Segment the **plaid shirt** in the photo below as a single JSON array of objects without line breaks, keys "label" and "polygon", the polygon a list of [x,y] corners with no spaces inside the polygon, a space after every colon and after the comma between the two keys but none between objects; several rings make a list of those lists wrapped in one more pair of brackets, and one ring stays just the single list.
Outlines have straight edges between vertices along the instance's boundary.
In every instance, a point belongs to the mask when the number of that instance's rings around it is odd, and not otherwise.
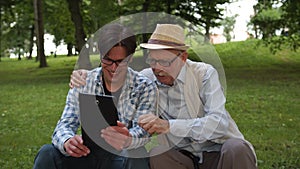
[{"label": "plaid shirt", "polygon": [[[139,116],[143,114],[151,113],[155,113],[156,107],[156,101],[157,89],[154,83],[144,76],[136,72],[130,68],[128,68],[126,81],[122,89],[117,107],[120,122],[124,123],[128,125],[130,120],[132,123],[132,127],[129,131],[133,139],[131,145],[127,149],[137,148],[146,144],[149,140],[149,134],[145,130],[138,126],[137,121]],[[65,141],[75,135],[80,125],[79,98],[79,93],[95,94],[99,95],[103,95],[104,93],[102,81],[102,73],[101,68],[96,68],[88,72],[86,81],[86,85],[79,88],[74,88],[69,90],[66,101],[66,104],[60,120],[58,122],[53,134],[52,138],[52,142],[63,154],[68,155],[65,151],[63,146]]]}]

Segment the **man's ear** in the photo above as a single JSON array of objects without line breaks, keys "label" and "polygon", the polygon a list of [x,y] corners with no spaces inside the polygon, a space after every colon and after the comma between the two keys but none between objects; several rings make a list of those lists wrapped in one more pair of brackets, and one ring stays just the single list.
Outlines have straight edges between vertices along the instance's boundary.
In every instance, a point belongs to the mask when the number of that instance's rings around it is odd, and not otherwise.
[{"label": "man's ear", "polygon": [[182,61],[185,62],[186,62],[187,58],[188,58],[188,54],[187,51],[183,51],[182,55],[181,56]]}]

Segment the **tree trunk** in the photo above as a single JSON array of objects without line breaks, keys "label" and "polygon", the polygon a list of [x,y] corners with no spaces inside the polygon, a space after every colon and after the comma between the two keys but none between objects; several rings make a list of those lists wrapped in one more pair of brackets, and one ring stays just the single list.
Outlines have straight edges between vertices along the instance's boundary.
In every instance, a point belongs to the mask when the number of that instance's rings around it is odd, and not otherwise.
[{"label": "tree trunk", "polygon": [[32,59],[33,46],[34,42],[34,28],[35,30],[34,24],[33,24],[30,29],[31,30],[30,41],[29,50],[29,54],[28,59]]},{"label": "tree trunk", "polygon": [[20,29],[17,24],[17,37],[18,35],[17,42],[17,48],[18,60],[21,60],[21,41],[19,37],[20,37]]},{"label": "tree trunk", "polygon": [[67,56],[72,56],[73,55],[72,51],[73,45],[72,43],[67,43],[67,50],[68,52]]},{"label": "tree trunk", "polygon": [[35,20],[35,26],[37,41],[37,57],[39,58],[40,62],[40,67],[47,67],[46,58],[44,52],[44,28],[43,23],[42,6],[42,0],[34,0],[34,4]]},{"label": "tree trunk", "polygon": [[207,21],[207,23],[205,23],[205,42],[209,42],[210,40],[210,25]]},{"label": "tree trunk", "polygon": [[84,46],[86,42],[85,39],[86,37],[83,26],[83,21],[80,10],[80,4],[81,0],[67,0],[68,4],[68,7],[71,14],[71,20],[73,21],[75,28],[76,49],[80,54],[78,60],[78,68],[90,69],[91,68],[91,64],[89,54],[89,49],[82,49]]},{"label": "tree trunk", "polygon": [[20,50],[21,52],[19,45],[18,48],[18,60],[21,60],[21,53]]},{"label": "tree trunk", "polygon": [[86,43],[85,40],[86,37],[83,26],[83,21],[80,10],[80,4],[81,0],[67,0],[70,13],[71,13],[71,18],[74,24],[75,28],[75,32],[76,46],[76,50],[80,52],[81,49],[84,45]]}]

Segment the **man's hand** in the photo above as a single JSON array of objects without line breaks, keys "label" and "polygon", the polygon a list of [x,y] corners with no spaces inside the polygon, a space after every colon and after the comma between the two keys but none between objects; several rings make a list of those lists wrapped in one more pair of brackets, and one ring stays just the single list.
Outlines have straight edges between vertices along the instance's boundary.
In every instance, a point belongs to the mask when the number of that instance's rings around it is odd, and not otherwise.
[{"label": "man's hand", "polygon": [[138,122],[139,126],[140,126],[150,134],[156,133],[159,134],[168,133],[170,129],[169,122],[166,120],[161,119],[158,117],[152,114],[145,114],[140,116]]},{"label": "man's hand", "polygon": [[64,143],[64,147],[66,151],[70,156],[74,157],[78,157],[87,156],[90,152],[90,150],[84,144],[83,146],[83,141],[81,136],[77,135],[75,135],[69,139]]},{"label": "man's hand", "polygon": [[127,130],[126,125],[118,121],[118,126],[112,126],[108,127],[105,129],[101,130],[101,137],[105,139],[105,141],[117,150],[119,151],[127,147],[131,144],[131,136],[128,129]]},{"label": "man's hand", "polygon": [[78,87],[86,85],[87,70],[81,69],[79,70],[74,70],[71,75],[69,86],[71,88]]}]

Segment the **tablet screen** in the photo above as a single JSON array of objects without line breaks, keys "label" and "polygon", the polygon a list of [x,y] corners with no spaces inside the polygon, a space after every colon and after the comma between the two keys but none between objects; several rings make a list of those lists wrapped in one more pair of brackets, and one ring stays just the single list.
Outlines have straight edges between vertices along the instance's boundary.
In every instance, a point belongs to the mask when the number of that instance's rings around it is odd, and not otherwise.
[{"label": "tablet screen", "polygon": [[118,112],[115,103],[116,103],[115,98],[114,96],[106,95],[96,95],[96,102],[100,111],[102,115],[106,121],[110,126],[117,126],[118,114]]}]

